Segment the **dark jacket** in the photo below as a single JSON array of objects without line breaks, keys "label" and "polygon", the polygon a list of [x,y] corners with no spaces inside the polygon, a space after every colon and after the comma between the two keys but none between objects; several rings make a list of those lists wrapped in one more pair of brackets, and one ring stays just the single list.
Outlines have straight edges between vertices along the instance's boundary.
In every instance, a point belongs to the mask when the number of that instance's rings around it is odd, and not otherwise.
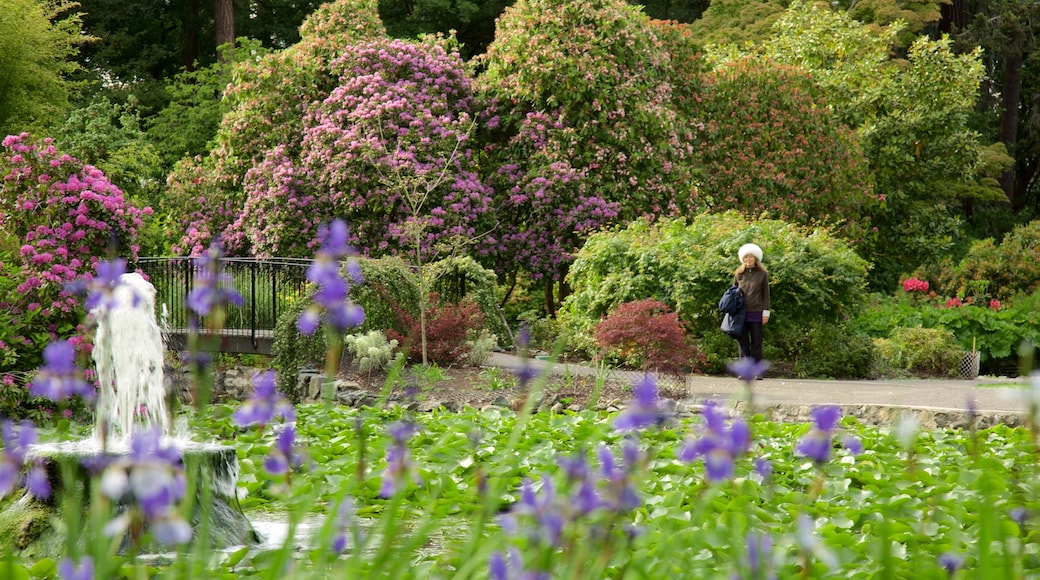
[{"label": "dark jacket", "polygon": [[756,267],[735,275],[734,280],[734,284],[739,286],[744,293],[745,303],[747,311],[761,311],[770,310],[770,302],[769,279],[768,272],[760,268]]}]

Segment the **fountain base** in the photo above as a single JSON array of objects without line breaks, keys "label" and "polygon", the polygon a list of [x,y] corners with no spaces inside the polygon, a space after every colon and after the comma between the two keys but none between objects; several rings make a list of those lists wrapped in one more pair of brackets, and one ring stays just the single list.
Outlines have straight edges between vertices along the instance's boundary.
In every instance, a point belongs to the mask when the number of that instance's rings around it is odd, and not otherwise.
[{"label": "fountain base", "polygon": [[[93,507],[83,498],[90,498],[92,479],[84,464],[99,461],[117,460],[125,456],[125,452],[113,451],[100,452],[91,441],[38,445],[29,448],[28,460],[44,459],[54,493],[47,501],[27,494],[0,512],[0,541],[12,547],[19,556],[35,559],[60,556],[66,544],[67,526],[54,524],[62,521],[61,508],[72,503],[64,501],[71,493],[86,513]],[[238,463],[236,450],[231,446],[178,443],[183,457],[189,489],[195,488],[192,524],[196,542],[204,516],[208,522],[207,542],[211,548],[220,549],[241,545],[257,545],[260,537],[242,511],[236,493]],[[109,517],[114,517],[126,509],[126,505],[113,505]],[[128,545],[129,537],[122,539],[122,549]],[[88,521],[85,512],[79,521]],[[154,551],[162,551],[163,547],[153,546]],[[86,536],[79,539],[85,544]]]}]

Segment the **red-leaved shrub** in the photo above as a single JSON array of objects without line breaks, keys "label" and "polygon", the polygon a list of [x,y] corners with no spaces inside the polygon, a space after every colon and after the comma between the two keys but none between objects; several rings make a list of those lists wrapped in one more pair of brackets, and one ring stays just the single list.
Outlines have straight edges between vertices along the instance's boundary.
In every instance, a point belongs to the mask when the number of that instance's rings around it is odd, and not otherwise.
[{"label": "red-leaved shrub", "polygon": [[662,374],[675,375],[696,370],[703,357],[697,348],[687,342],[685,332],[676,313],[663,303],[652,298],[621,304],[596,326],[596,341],[601,350],[600,358],[619,359],[622,363],[648,371],[655,371]]},{"label": "red-leaved shrub", "polygon": [[[431,305],[426,313],[426,332],[427,360],[438,365],[447,366],[457,363],[469,351],[466,342],[469,331],[481,328],[486,320],[478,304],[468,299],[456,304],[441,304],[437,295],[433,294],[430,301]],[[398,327],[405,329],[405,334],[393,329],[385,331],[388,337],[399,341],[400,347],[408,356],[409,361],[416,362],[422,360],[422,342],[419,318],[396,306],[394,308]]]}]

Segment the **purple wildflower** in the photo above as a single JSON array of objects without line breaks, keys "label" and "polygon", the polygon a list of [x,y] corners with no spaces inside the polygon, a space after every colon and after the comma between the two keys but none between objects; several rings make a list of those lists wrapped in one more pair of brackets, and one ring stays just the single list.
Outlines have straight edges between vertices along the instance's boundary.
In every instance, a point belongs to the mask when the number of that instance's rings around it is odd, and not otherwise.
[{"label": "purple wildflower", "polygon": [[37,498],[45,499],[51,497],[52,489],[46,469],[41,461],[36,461],[30,469],[26,478],[26,487],[31,494]]},{"label": "purple wildflower", "polygon": [[507,529],[517,529],[517,516],[529,516],[532,521],[532,527],[526,529],[531,539],[541,545],[556,547],[559,543],[566,522],[562,514],[556,493],[555,487],[549,477],[543,476],[541,488],[536,490],[534,483],[530,478],[526,478],[521,486],[520,501],[515,504],[511,513],[503,519],[503,523]]},{"label": "purple wildflower", "polygon": [[113,292],[120,282],[120,278],[126,271],[127,262],[123,259],[117,259],[110,261],[99,261],[96,266],[96,273],[92,277],[88,274],[68,285],[67,289],[72,293],[78,295],[85,295],[84,307],[88,312],[97,309],[111,310],[118,306],[118,302],[114,296]]},{"label": "purple wildflower", "polygon": [[776,578],[776,575],[770,570],[769,563],[769,557],[772,551],[772,541],[769,535],[751,531],[747,536],[747,563],[750,578]]},{"label": "purple wildflower", "polygon": [[743,357],[728,364],[727,367],[731,374],[744,381],[750,383],[754,381],[765,373],[769,368],[771,364],[767,361],[756,361],[750,357]]},{"label": "purple wildflower", "polygon": [[183,460],[180,451],[171,445],[164,445],[159,429],[136,430],[131,438],[129,452],[126,457],[110,463],[101,475],[100,488],[102,493],[114,501],[132,500],[133,508],[118,516],[106,526],[105,532],[114,535],[126,532],[133,518],[131,512],[140,513],[147,523],[155,540],[164,545],[184,544],[192,538],[191,528],[183,519],[176,504],[184,497],[186,489]]},{"label": "purple wildflower", "polygon": [[333,517],[333,527],[335,534],[330,545],[333,552],[337,554],[342,553],[352,545],[350,543],[353,539],[354,545],[358,545],[364,540],[355,516],[356,512],[356,507],[353,497],[346,496],[339,504]]},{"label": "purple wildflower", "polygon": [[491,580],[548,580],[552,577],[550,573],[529,571],[524,569],[522,559],[519,551],[515,548],[511,547],[508,551],[509,561],[498,551],[492,553],[489,560],[489,571]]},{"label": "purple wildflower", "polygon": [[93,580],[93,562],[92,558],[88,556],[83,556],[78,565],[69,558],[63,559],[58,566],[59,577],[63,580]]},{"label": "purple wildflower", "polygon": [[15,489],[19,483],[21,473],[29,447],[35,443],[37,439],[36,431],[31,421],[24,421],[17,425],[10,421],[5,420],[0,427],[4,447],[0,456],[0,499]]},{"label": "purple wildflower", "polygon": [[256,374],[253,379],[254,392],[251,398],[232,414],[232,419],[235,424],[241,427],[259,426],[264,427],[276,417],[286,421],[291,421],[295,419],[295,414],[292,406],[277,389],[274,372],[270,370]]},{"label": "purple wildflower", "polygon": [[634,486],[631,476],[638,469],[641,462],[645,458],[634,442],[626,439],[622,454],[625,459],[624,463],[619,465],[613,453],[605,446],[600,447],[597,454],[600,461],[602,476],[607,483],[607,491],[603,506],[618,513],[625,513],[637,508],[643,503]]},{"label": "purple wildflower", "polygon": [[773,475],[773,466],[771,461],[767,458],[761,457],[757,457],[754,461],[754,469],[764,480],[768,480]]},{"label": "purple wildflower", "polygon": [[[826,463],[829,459],[833,446],[832,440],[842,414],[841,408],[834,406],[813,407],[811,414],[813,421],[813,428],[797,442],[794,455],[809,458],[818,464]],[[862,452],[862,444],[858,439],[850,437],[846,439],[845,444],[854,455]]]},{"label": "purple wildflower", "polygon": [[613,427],[618,430],[636,430],[651,426],[661,426],[667,422],[670,417],[670,412],[667,406],[658,397],[658,389],[655,378],[649,374],[633,384],[633,391],[634,399],[629,402],[621,413],[614,421]]},{"label": "purple wildflower", "polygon": [[[339,332],[361,325],[364,320],[364,310],[352,303],[349,298],[350,284],[342,275],[340,261],[358,252],[349,244],[349,231],[345,222],[337,219],[327,226],[321,227],[319,234],[322,244],[307,272],[307,279],[317,287],[314,297],[314,303],[303,312],[297,322],[297,326],[300,332],[306,335],[312,335],[323,321],[332,329]],[[356,267],[348,268],[348,272],[355,283],[360,282],[360,270]]]},{"label": "purple wildflower", "polygon": [[938,558],[938,563],[947,573],[948,577],[952,578],[957,571],[963,564],[963,559],[960,555],[949,552],[941,554]]},{"label": "purple wildflower", "polygon": [[520,387],[524,388],[532,381],[539,376],[539,371],[532,365],[528,363],[527,359],[524,359],[523,364],[519,367],[513,370],[514,375],[517,377]]},{"label": "purple wildflower", "polygon": [[379,497],[388,498],[394,495],[407,475],[414,471],[410,458],[410,454],[406,444],[413,435],[418,432],[418,425],[409,421],[400,421],[390,425],[388,431],[392,441],[386,452],[387,467],[383,474]]},{"label": "purple wildflower", "polygon": [[703,460],[707,479],[713,483],[733,478],[735,461],[750,449],[750,430],[746,422],[741,418],[734,419],[727,428],[725,414],[720,410],[717,402],[708,400],[705,404],[702,411],[704,422],[701,436],[697,439],[685,442],[679,453],[679,458],[684,461]]},{"label": "purple wildflower", "polygon": [[44,364],[38,371],[29,388],[31,395],[44,397],[55,402],[77,395],[81,396],[85,399],[92,400],[95,396],[94,388],[83,379],[82,371],[76,366],[75,359],[76,355],[74,346],[68,341],[62,340],[48,344],[43,351]]},{"label": "purple wildflower", "polygon": [[273,475],[279,475],[288,472],[290,467],[295,468],[302,464],[302,459],[297,451],[296,440],[296,428],[290,424],[280,425],[275,438],[275,444],[264,462],[264,467],[267,472]]},{"label": "purple wildflower", "polygon": [[1021,527],[1025,525],[1029,517],[1029,512],[1023,507],[1016,507],[1011,510],[1009,514],[1010,518],[1017,524]]},{"label": "purple wildflower", "polygon": [[197,318],[202,318],[207,316],[216,309],[222,308],[226,304],[243,305],[243,297],[234,289],[230,276],[223,272],[221,262],[223,258],[223,252],[219,239],[213,242],[207,252],[198,258],[196,264],[200,273],[196,276],[194,287],[185,298],[185,305],[194,314],[193,325],[197,326]]}]

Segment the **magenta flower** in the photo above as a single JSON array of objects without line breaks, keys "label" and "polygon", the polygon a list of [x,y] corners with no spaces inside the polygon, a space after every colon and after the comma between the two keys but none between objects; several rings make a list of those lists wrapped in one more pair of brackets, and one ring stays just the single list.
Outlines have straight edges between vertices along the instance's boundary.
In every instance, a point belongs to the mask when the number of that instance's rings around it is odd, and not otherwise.
[{"label": "magenta flower", "polygon": [[929,289],[929,282],[912,277],[905,280],[903,284],[903,290],[909,293],[916,292],[926,293]]}]

